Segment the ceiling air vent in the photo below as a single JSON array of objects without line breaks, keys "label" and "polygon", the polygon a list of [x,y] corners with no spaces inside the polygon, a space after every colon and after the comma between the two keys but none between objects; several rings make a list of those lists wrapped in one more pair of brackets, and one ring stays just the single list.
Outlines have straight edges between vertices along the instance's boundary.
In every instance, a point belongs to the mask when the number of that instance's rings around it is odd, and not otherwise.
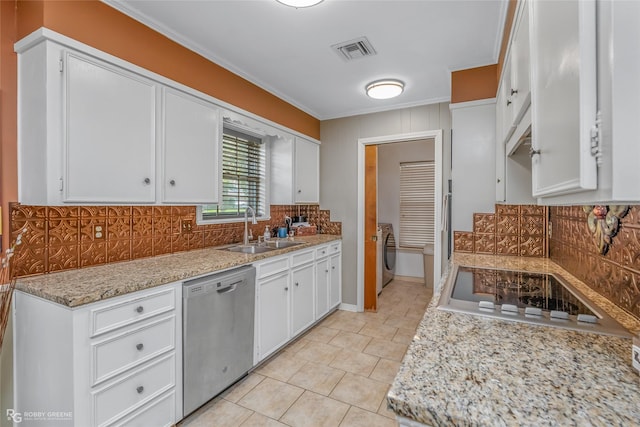
[{"label": "ceiling air vent", "polygon": [[375,55],[376,51],[365,36],[345,42],[339,43],[331,46],[338,54],[342,58],[347,61],[364,57]]}]

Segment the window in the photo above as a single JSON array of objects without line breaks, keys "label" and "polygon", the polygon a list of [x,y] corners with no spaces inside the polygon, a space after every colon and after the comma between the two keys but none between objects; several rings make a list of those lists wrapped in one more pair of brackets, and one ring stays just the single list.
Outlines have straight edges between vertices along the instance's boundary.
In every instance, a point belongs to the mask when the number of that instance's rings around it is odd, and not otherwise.
[{"label": "window", "polygon": [[257,216],[266,216],[266,195],[265,160],[266,156],[264,143],[261,138],[226,127],[223,130],[222,163],[223,184],[220,204],[202,206],[202,220],[213,220],[239,218],[244,217],[244,213],[247,206],[254,208]]},{"label": "window", "polygon": [[433,244],[435,232],[434,228],[435,206],[435,164],[433,161],[423,162],[400,163],[400,247],[415,248],[423,248],[425,244]]}]

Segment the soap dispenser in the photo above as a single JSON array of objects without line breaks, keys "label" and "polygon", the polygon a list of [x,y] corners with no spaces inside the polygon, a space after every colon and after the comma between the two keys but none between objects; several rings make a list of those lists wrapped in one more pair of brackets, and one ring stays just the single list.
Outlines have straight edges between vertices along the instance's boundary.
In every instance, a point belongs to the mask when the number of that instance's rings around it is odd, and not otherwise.
[{"label": "soap dispenser", "polygon": [[265,241],[269,240],[271,236],[271,232],[270,231],[269,226],[266,226],[265,228],[264,235],[264,239]]}]

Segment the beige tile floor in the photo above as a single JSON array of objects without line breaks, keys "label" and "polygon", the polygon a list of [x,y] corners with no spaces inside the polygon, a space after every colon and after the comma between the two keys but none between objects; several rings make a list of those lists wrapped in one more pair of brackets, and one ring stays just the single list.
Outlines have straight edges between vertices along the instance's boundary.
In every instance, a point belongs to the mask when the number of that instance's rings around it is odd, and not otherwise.
[{"label": "beige tile floor", "polygon": [[356,313],[338,310],[251,373],[237,384],[181,422],[179,427],[286,426],[300,427],[363,426],[397,426],[394,415],[386,406],[386,395],[428,302],[433,293],[421,283],[396,279],[384,288],[379,298],[377,312]]}]

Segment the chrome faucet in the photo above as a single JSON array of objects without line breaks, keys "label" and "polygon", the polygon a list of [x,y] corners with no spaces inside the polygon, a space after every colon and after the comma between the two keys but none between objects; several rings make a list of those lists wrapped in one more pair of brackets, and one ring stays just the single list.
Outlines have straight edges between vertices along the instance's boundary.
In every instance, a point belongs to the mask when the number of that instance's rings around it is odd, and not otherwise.
[{"label": "chrome faucet", "polygon": [[252,223],[253,225],[257,224],[256,216],[255,215],[255,211],[252,207],[248,206],[246,207],[244,214],[244,238],[243,243],[244,245],[248,245],[249,241],[248,226],[248,212],[251,211],[252,217]]}]

